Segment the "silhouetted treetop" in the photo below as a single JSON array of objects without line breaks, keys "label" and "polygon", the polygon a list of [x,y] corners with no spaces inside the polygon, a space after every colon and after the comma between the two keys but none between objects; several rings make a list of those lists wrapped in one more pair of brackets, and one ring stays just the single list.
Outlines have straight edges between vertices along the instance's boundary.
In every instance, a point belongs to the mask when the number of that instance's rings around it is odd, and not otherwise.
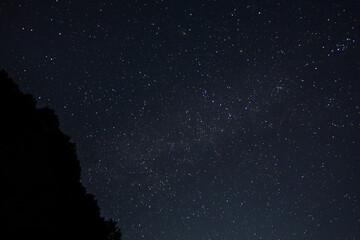
[{"label": "silhouetted treetop", "polygon": [[21,239],[25,236],[52,239],[64,238],[69,239],[121,239],[121,234],[114,221],[105,219],[100,216],[100,211],[94,196],[87,193],[80,180],[80,165],[76,153],[75,145],[70,142],[70,138],[59,130],[59,121],[53,110],[46,108],[37,109],[35,99],[29,94],[23,94],[5,71],[1,69],[0,76],[1,139],[5,143],[0,146],[2,156],[0,172],[2,194],[0,210],[1,225],[5,230],[2,235],[11,234],[5,239]]}]

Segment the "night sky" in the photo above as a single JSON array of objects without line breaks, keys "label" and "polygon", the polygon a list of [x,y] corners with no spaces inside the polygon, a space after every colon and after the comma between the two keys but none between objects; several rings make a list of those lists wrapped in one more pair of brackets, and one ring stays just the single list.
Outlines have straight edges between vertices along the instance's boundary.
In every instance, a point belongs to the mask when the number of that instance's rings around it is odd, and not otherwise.
[{"label": "night sky", "polygon": [[5,0],[0,3],[0,68],[5,68],[24,92],[34,94],[39,107],[48,106],[54,109],[59,117],[62,129],[75,142],[82,169],[82,181],[90,193],[95,194],[104,217],[116,219],[125,240],[139,239],[152,240],[241,240],[266,239],[351,240],[360,239],[360,47],[360,2],[355,0],[269,1],[215,1],[147,1],[143,0],[123,1],[77,1],[49,0],[29,1]]}]

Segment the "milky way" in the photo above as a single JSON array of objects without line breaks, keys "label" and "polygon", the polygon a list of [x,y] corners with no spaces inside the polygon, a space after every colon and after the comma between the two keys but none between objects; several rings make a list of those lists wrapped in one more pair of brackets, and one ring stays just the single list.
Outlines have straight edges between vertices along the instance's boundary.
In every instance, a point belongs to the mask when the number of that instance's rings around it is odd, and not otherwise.
[{"label": "milky way", "polygon": [[353,1],[142,1],[59,1],[7,1],[0,4],[0,68],[5,68],[25,92],[34,94],[39,106],[49,106],[55,110],[60,119],[62,129],[76,144],[82,168],[82,181],[90,193],[95,194],[104,217],[116,219],[125,239],[191,240],[296,239],[360,239],[360,158],[360,118],[359,1]]}]

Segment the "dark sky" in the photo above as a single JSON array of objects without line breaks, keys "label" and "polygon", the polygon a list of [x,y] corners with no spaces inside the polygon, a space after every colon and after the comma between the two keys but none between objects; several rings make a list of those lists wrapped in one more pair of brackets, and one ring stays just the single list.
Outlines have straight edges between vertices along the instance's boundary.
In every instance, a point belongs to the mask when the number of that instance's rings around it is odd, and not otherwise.
[{"label": "dark sky", "polygon": [[360,2],[354,0],[262,1],[160,1],[80,1],[46,0],[31,1],[5,0],[0,3],[0,68],[5,68],[25,92],[35,95],[39,107],[48,106],[55,110],[61,121],[61,129],[76,142],[81,163],[83,184],[97,197],[103,216],[117,220],[122,230],[124,240],[140,239],[151,240],[224,240],[263,239],[352,240],[360,239],[360,60],[359,48]]}]

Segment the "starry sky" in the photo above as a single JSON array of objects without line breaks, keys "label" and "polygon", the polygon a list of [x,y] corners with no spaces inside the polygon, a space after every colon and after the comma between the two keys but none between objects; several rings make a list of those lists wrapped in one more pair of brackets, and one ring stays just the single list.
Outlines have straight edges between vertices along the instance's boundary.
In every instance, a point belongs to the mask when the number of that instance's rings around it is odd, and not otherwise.
[{"label": "starry sky", "polygon": [[268,239],[349,240],[360,239],[360,85],[359,22],[360,2],[355,0],[261,1],[237,1],[227,0],[187,1],[143,0],[121,1],[9,0],[0,2],[0,68],[5,68],[24,92],[33,94],[40,107],[48,106],[56,111],[61,123],[61,128],[75,142],[82,169],[82,181],[90,193],[95,194],[104,217],[116,219],[125,240],[139,239],[152,240],[219,240]]}]

